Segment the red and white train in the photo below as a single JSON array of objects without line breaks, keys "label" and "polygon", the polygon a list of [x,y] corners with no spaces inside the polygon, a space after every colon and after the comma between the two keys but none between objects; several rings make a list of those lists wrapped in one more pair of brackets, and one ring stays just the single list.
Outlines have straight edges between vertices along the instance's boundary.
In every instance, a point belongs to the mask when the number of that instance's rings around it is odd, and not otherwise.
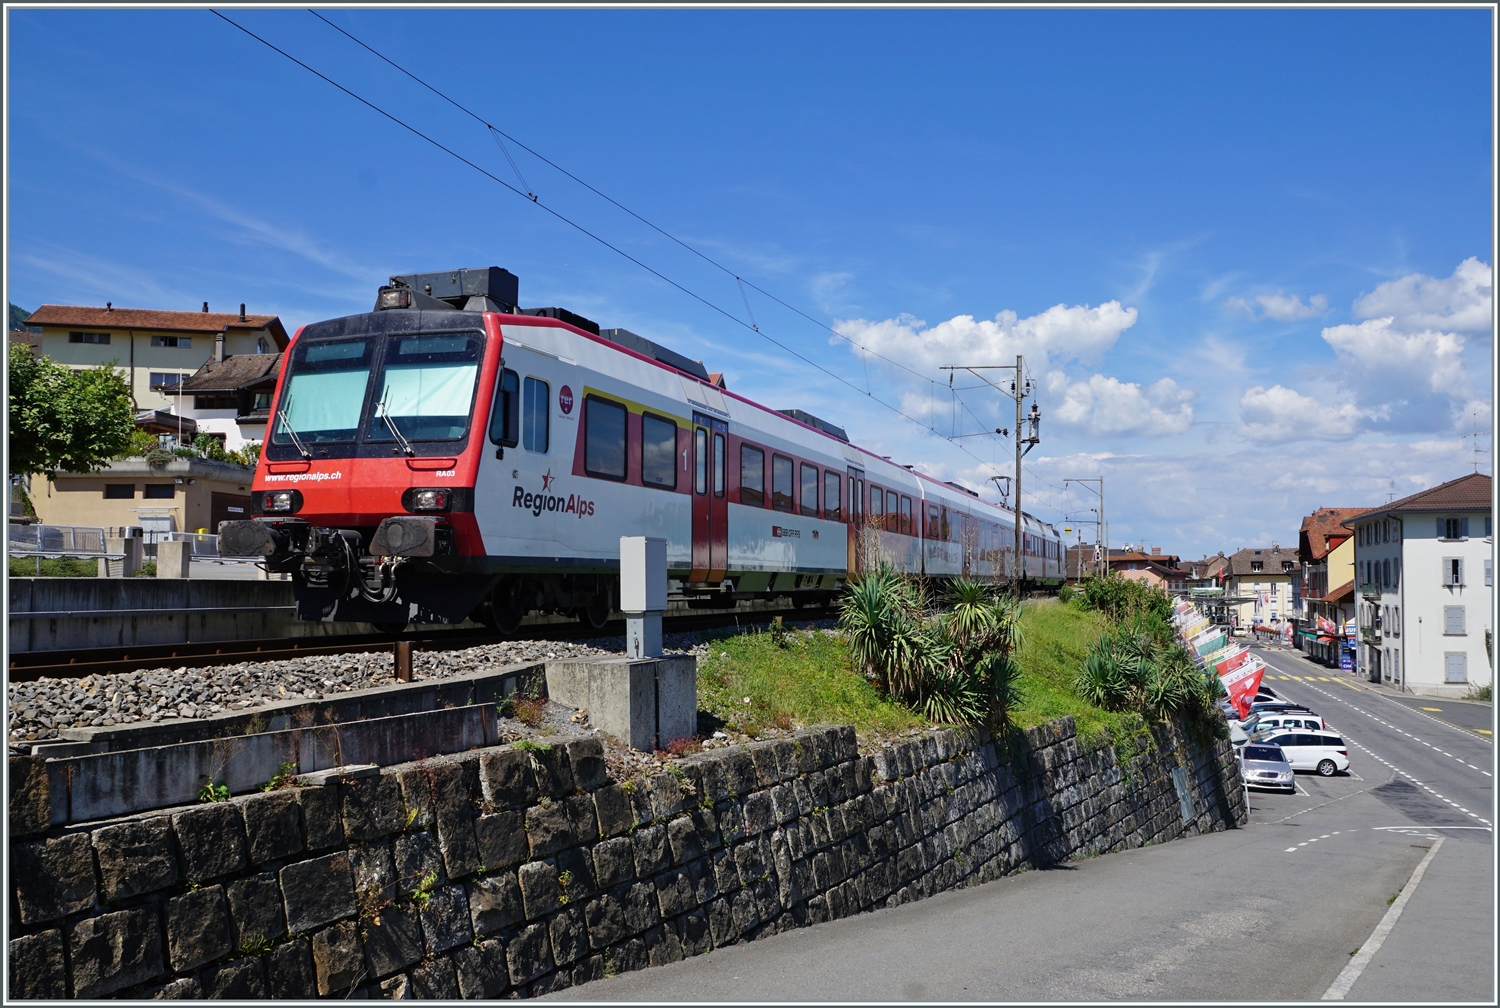
[{"label": "red and white train", "polygon": [[[368,621],[384,627],[471,617],[511,631],[530,610],[571,614],[601,627],[617,600],[620,535],[665,537],[672,592],[696,607],[733,607],[739,600],[786,597],[798,605],[831,599],[850,573],[883,563],[937,580],[961,575],[1004,582],[1013,573],[1013,512],[852,445],[842,430],[798,410],[774,411],[727,390],[695,362],[625,330],[606,330],[561,308],[517,309],[517,279],[504,269],[492,268],[395,277],[379,292],[375,311],[307,325],[298,331],[283,360],[270,426],[253,486],[254,520],[222,523],[220,548],[226,555],[263,556],[271,569],[293,573],[300,618]],[[1038,586],[1062,581],[1063,545],[1055,527],[1023,515],[1024,580]]]}]

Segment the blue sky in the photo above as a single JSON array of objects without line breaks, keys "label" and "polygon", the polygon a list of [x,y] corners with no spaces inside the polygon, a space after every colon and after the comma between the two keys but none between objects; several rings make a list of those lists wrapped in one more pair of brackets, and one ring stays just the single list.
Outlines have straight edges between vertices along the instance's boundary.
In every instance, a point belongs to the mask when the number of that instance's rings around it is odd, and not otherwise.
[{"label": "blue sky", "polygon": [[[935,381],[893,367],[755,293],[514,147],[519,172],[541,201],[850,383],[842,384],[668,285],[336,90],[204,10],[9,10],[8,296],[27,309],[45,302],[195,309],[201,302],[280,314],[289,326],[366,309],[389,273],[495,264],[519,275],[524,304],[553,304],[653,337],[726,373],[731,387],[777,408],[800,407],[847,427],[855,441],[973,487],[1009,468],[1009,444],[982,437],[948,441],[878,405],[878,397],[947,435],[1012,424],[1010,403],[972,388],[951,397],[941,364],[1006,363],[1021,351],[1038,385],[1044,440],[1027,458],[1027,509],[1055,522],[1091,506],[1064,478],[1105,476],[1113,542],[1145,542],[1185,556],[1295,539],[1300,517],[1317,507],[1373,505],[1473,470],[1465,431],[1491,428],[1492,28],[1489,10],[1022,11],[1018,10],[327,10],[326,16],[558,164],[816,320]],[[487,130],[300,9],[229,11],[232,18],[513,185],[522,185]]]}]

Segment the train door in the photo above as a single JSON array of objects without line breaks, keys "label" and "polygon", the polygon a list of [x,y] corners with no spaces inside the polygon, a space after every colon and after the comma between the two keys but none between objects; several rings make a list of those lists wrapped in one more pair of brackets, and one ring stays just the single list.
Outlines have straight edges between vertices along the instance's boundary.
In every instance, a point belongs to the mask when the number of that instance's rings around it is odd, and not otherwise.
[{"label": "train door", "polygon": [[846,512],[848,521],[848,548],[847,571],[852,578],[864,570],[863,539],[861,532],[864,526],[865,475],[862,469],[851,466],[848,470],[848,507]]},{"label": "train door", "polygon": [[690,580],[694,583],[720,584],[727,574],[727,517],[726,456],[727,422],[699,413],[693,412],[692,569]]}]

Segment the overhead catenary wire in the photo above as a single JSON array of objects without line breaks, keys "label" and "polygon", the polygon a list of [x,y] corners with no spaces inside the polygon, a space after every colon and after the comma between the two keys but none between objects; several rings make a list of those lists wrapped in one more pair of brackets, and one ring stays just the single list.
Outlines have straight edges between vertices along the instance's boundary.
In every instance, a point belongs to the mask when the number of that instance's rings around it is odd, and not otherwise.
[{"label": "overhead catenary wire", "polygon": [[[336,81],[215,9],[210,8],[209,12],[378,114],[471,168],[491,181],[526,199],[555,218],[631,262],[665,283],[727,319],[757,334],[785,352],[938,437],[943,437],[936,429],[807,357],[669,277],[558,211],[542,203],[533,193],[522,191],[461,154]],[[652,224],[519,142],[502,133],[507,138],[654,229],[733,276],[731,271]],[[753,283],[745,282],[750,287],[846,340],[865,352],[881,358],[929,382],[930,378],[857,343],[763,290]],[[383,60],[490,128],[495,129],[481,118],[314,12],[309,11]],[[996,471],[995,467],[961,445],[954,444],[951,438],[943,438],[981,466]]]},{"label": "overhead catenary wire", "polygon": [[745,281],[733,270],[629,208],[524,143],[494,126],[484,118],[314,10],[308,8],[308,12],[362,48],[473,119],[502,136],[575,182],[699,258],[791,311],[852,345],[926,381],[934,381],[930,377],[898,361],[872,350],[750,281]]},{"label": "overhead catenary wire", "polygon": [[[504,138],[636,220],[734,279],[744,302],[752,331],[762,334],[744,290],[747,286],[792,312],[843,340],[860,351],[865,381],[864,393],[873,398],[869,385],[868,358],[873,356],[929,384],[930,394],[938,383],[929,376],[899,361],[871,349],[741,276],[737,272],[628,207],[538,151],[495,126],[485,118],[315,10],[307,9],[309,13],[378,59],[482,125],[493,135],[533,202],[537,201],[500,137]],[[956,418],[952,418],[948,435],[942,435],[931,422],[922,425],[931,432],[950,441],[956,432]],[[960,395],[956,403],[978,423],[982,422]],[[975,457],[977,461],[993,470],[993,465]]]}]

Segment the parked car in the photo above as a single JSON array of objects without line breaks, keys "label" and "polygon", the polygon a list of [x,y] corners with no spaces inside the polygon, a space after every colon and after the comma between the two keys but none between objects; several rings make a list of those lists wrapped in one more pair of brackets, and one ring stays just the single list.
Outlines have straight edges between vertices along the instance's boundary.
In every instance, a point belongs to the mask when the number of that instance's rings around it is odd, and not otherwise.
[{"label": "parked car", "polygon": [[1311,709],[1300,705],[1283,701],[1274,702],[1252,702],[1251,707],[1251,712],[1264,716],[1270,714],[1315,714]]},{"label": "parked car", "polygon": [[1277,729],[1307,729],[1321,731],[1331,731],[1332,729],[1321,716],[1306,712],[1291,712],[1283,714],[1261,714],[1255,731],[1264,732]]},{"label": "parked car", "polygon": [[1238,750],[1242,777],[1247,786],[1259,788],[1274,788],[1292,792],[1296,790],[1293,769],[1285,754],[1278,746],[1261,743],[1251,743]]},{"label": "parked car", "polygon": [[1340,736],[1332,732],[1303,730],[1299,732],[1278,731],[1272,733],[1258,744],[1279,746],[1295,770],[1315,771],[1321,776],[1329,777],[1348,770],[1350,763],[1346,744]]}]

